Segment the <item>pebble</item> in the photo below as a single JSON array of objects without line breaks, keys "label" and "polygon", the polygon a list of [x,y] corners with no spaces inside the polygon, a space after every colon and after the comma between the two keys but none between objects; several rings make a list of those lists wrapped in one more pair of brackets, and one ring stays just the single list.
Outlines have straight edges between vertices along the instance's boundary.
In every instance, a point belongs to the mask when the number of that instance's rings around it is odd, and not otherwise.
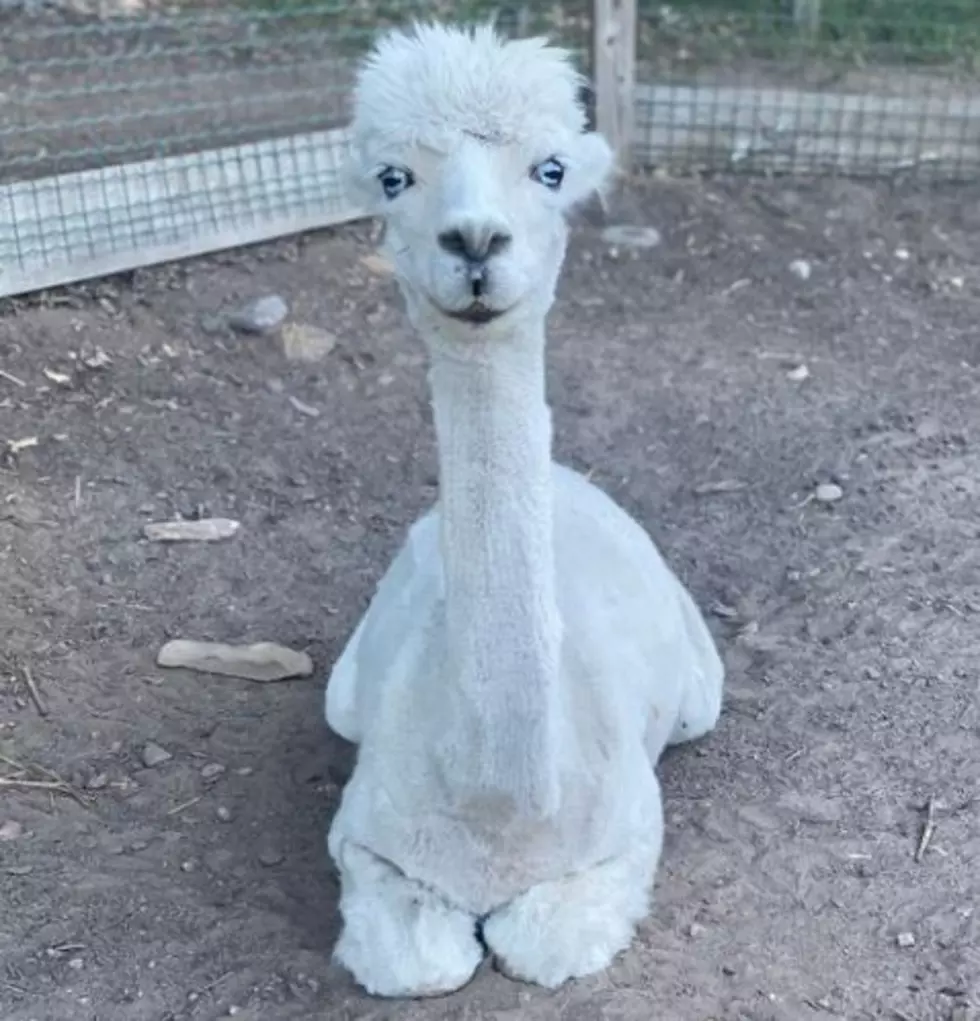
[{"label": "pebble", "polygon": [[33,866],[25,864],[23,865],[14,865],[8,866],[5,870],[8,875],[16,877],[21,877],[30,875],[33,870]]},{"label": "pebble", "polygon": [[284,299],[278,295],[267,295],[251,302],[230,316],[230,325],[241,332],[255,334],[267,334],[273,332],[281,326],[288,314],[288,307]]},{"label": "pebble", "polygon": [[259,849],[257,856],[259,863],[266,867],[272,867],[280,864],[284,861],[285,857],[282,851],[275,847],[271,846],[266,846]]},{"label": "pebble", "polygon": [[910,948],[916,946],[916,941],[914,935],[910,932],[902,932],[897,935],[896,940],[897,945],[902,948]]},{"label": "pebble", "polygon": [[157,663],[160,667],[181,668],[257,681],[276,681],[311,676],[314,664],[308,654],[292,650],[272,642],[262,642],[249,645],[235,646],[218,643],[177,639],[166,643],[158,652]]},{"label": "pebble", "polygon": [[240,522],[231,519],[221,518],[205,518],[197,520],[178,520],[148,523],[143,527],[144,535],[148,540],[158,542],[211,542],[223,540],[234,536],[240,528]]},{"label": "pebble", "polygon": [[7,842],[19,839],[23,834],[23,828],[22,824],[15,820],[9,819],[0,824],[0,841]]},{"label": "pebble", "polygon": [[84,961],[81,957],[76,957],[71,959],[68,963],[69,968],[76,970],[82,970],[84,967]]},{"label": "pebble", "polygon": [[602,232],[602,237],[605,243],[611,246],[620,246],[634,248],[652,248],[658,246],[662,240],[660,232],[655,227],[624,224],[617,224],[606,227]]},{"label": "pebble", "polygon": [[804,363],[788,371],[786,375],[789,380],[793,382],[801,382],[805,380],[809,377],[810,373],[808,368]]},{"label": "pebble", "polygon": [[304,324],[287,324],[282,331],[282,342],[285,355],[288,360],[311,363],[320,361],[333,350],[337,343],[337,338],[333,333],[315,326]]},{"label": "pebble", "polygon": [[795,259],[789,265],[789,271],[801,281],[805,281],[810,278],[812,271],[811,265],[807,260],[801,259]]},{"label": "pebble", "polygon": [[232,815],[230,809],[223,805],[218,805],[215,810],[215,814],[218,820],[226,823],[231,821]]},{"label": "pebble", "polygon": [[201,772],[202,778],[207,781],[212,781],[216,779],[225,772],[225,766],[219,763],[211,762],[202,767]]},{"label": "pebble", "polygon": [[91,777],[85,785],[87,790],[101,790],[108,786],[109,780],[108,773],[102,772]]},{"label": "pebble", "polygon": [[139,839],[130,842],[130,851],[138,852],[147,849],[149,845],[148,841]]},{"label": "pebble", "polygon": [[821,483],[816,487],[814,495],[816,500],[823,503],[833,503],[839,501],[843,496],[843,491],[840,486],[834,483]]},{"label": "pebble", "polygon": [[172,755],[165,749],[159,745],[153,742],[148,742],[142,749],[140,755],[143,764],[148,768],[153,768],[163,763],[172,759]]},{"label": "pebble", "polygon": [[180,870],[185,873],[190,873],[195,871],[197,866],[193,860],[186,860],[180,864]]}]

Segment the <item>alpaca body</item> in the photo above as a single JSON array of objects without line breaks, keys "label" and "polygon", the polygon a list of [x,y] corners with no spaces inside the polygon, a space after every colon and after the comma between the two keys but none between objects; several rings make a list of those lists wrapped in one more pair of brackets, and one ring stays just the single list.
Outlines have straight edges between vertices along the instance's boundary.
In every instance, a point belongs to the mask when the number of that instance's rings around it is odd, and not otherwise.
[{"label": "alpaca body", "polygon": [[355,94],[353,183],[386,223],[385,245],[415,330],[426,345],[439,458],[438,506],[413,527],[327,683],[326,714],[330,727],[359,746],[357,762],[328,835],[329,850],[340,871],[342,930],[334,954],[369,992],[390,996],[435,995],[467,982],[489,948],[507,974],[548,986],[601,969],[626,947],[646,909],[662,842],[663,817],[655,765],[666,744],[700,736],[715,726],[721,702],[722,666],[698,609],[638,524],[585,478],[552,463],[551,415],[545,399],[545,322],[567,245],[566,211],[601,187],[613,160],[607,142],[586,129],[578,76],[566,53],[538,40],[501,41],[488,26],[468,31],[432,25],[382,39],[362,69]]},{"label": "alpaca body", "polygon": [[640,526],[604,493],[576,472],[554,465],[556,577],[562,631],[557,750],[560,797],[557,814],[547,819],[508,818],[508,806],[488,794],[458,789],[453,776],[467,774],[466,759],[478,753],[478,718],[452,699],[453,681],[443,675],[446,652],[445,588],[437,507],[415,524],[333,672],[327,690],[327,719],[333,730],[359,745],[357,766],[331,830],[331,843],[352,840],[473,916],[484,916],[537,884],[581,872],[642,842],[660,848],[663,814],[654,766],[666,744],[699,737],[714,726],[721,706],[722,669],[714,644],[692,600]]}]

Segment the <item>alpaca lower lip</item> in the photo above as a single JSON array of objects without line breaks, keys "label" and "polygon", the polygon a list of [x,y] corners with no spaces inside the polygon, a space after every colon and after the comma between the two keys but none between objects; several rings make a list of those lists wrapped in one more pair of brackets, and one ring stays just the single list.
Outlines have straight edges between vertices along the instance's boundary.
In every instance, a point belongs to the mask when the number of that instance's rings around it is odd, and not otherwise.
[{"label": "alpaca lower lip", "polygon": [[442,310],[450,317],[468,323],[480,325],[488,323],[504,314],[506,310],[491,308],[479,302],[475,302],[465,308],[458,310]]}]

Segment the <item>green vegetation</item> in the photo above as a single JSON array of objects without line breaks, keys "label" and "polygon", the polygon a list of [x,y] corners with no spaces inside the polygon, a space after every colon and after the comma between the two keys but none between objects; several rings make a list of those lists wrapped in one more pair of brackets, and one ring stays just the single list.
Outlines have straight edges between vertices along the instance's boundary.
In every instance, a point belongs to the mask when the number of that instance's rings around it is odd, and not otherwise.
[{"label": "green vegetation", "polygon": [[[819,0],[819,26],[813,37],[804,39],[809,45],[834,55],[908,61],[915,63],[962,62],[973,66],[980,56],[980,0]],[[641,17],[669,22],[671,15],[700,29],[725,29],[725,33],[754,39],[771,46],[784,39],[784,45],[797,45],[806,34],[793,20],[793,0],[675,0],[666,4],[661,0],[640,0]]]}]

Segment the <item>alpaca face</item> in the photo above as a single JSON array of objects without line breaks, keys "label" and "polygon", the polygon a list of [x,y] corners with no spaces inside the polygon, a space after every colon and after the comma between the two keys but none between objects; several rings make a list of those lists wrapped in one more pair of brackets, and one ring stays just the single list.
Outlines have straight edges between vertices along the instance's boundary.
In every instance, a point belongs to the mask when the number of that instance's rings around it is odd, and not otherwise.
[{"label": "alpaca face", "polygon": [[359,77],[354,125],[357,185],[369,208],[386,221],[386,248],[414,318],[438,319],[444,332],[453,327],[470,331],[528,310],[540,316],[551,303],[566,244],[568,209],[601,185],[611,166],[610,148],[599,135],[584,132],[584,115],[578,100],[579,79],[564,53],[534,39],[503,43],[487,28],[470,32],[433,26],[389,37],[380,44]]}]

